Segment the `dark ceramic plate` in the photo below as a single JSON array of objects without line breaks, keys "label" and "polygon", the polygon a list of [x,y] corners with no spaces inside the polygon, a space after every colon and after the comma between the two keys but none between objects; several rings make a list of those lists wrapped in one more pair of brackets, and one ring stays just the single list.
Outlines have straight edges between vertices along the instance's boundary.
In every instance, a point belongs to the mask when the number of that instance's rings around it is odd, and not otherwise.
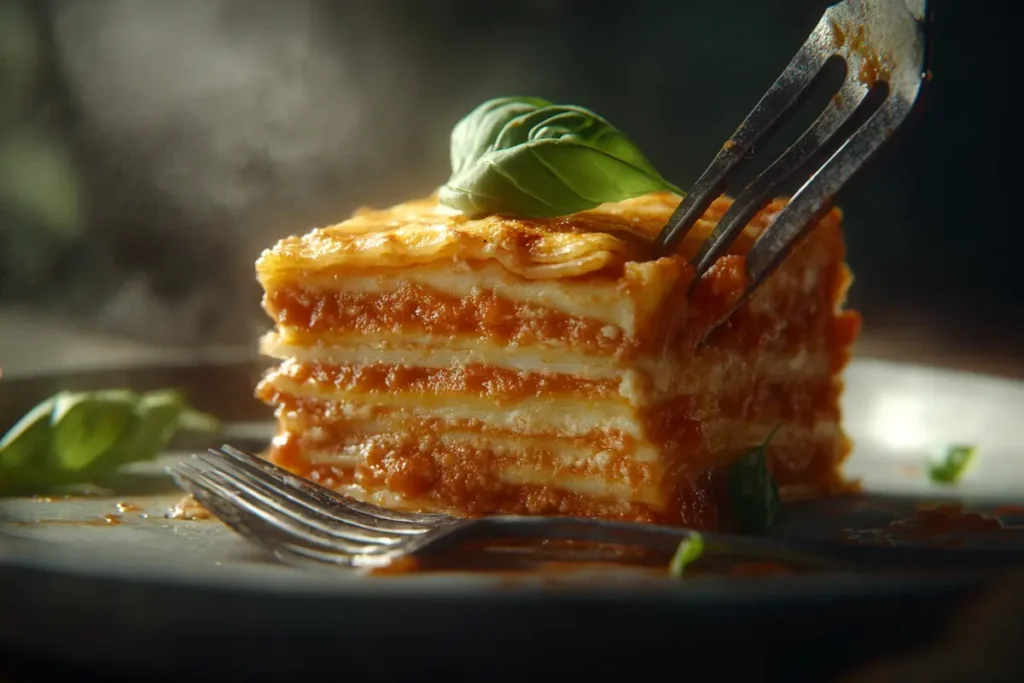
[{"label": "dark ceramic plate", "polygon": [[[780,539],[834,548],[837,554],[891,552],[910,559],[899,571],[811,572],[742,561],[694,572],[681,581],[667,578],[664,558],[646,558],[637,564],[596,563],[538,571],[479,571],[459,566],[417,575],[378,577],[346,573],[312,574],[279,565],[214,521],[168,519],[166,513],[181,497],[161,471],[167,462],[210,444],[181,442],[158,462],[136,467],[109,483],[112,494],[0,501],[0,647],[10,657],[35,658],[138,676],[170,675],[289,678],[323,672],[381,677],[464,671],[480,676],[573,673],[638,674],[645,664],[692,673],[695,661],[713,658],[734,675],[786,670],[794,681],[805,675],[817,678],[867,654],[915,643],[934,632],[949,607],[984,584],[1024,552],[1017,504],[1024,491],[1023,384],[980,376],[861,359],[848,368],[843,423],[856,444],[847,471],[864,482],[865,495],[791,505],[772,533]],[[269,411],[250,397],[261,367],[248,363],[109,371],[71,377],[13,379],[0,382],[0,430],[41,399],[62,388],[128,386],[140,389],[181,386],[199,408],[217,413],[230,423],[222,439],[243,448],[260,449],[270,433]],[[952,442],[978,445],[979,459],[955,487],[936,486],[925,476],[925,459]],[[934,562],[934,557],[957,557],[967,562]],[[928,512],[938,504],[954,506],[941,513]],[[819,652],[811,659],[795,652]]]}]

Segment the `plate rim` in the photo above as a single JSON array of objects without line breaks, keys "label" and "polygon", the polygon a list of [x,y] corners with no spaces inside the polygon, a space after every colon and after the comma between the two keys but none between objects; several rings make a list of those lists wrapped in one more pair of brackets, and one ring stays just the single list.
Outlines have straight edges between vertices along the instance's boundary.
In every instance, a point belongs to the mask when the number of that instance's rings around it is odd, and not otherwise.
[{"label": "plate rim", "polygon": [[[380,597],[391,595],[417,596],[441,592],[448,596],[515,595],[520,599],[526,596],[576,596],[589,600],[648,594],[659,599],[670,597],[689,600],[716,585],[726,586],[724,593],[751,596],[764,591],[764,586],[770,583],[775,594],[800,595],[834,594],[837,587],[846,595],[915,589],[931,584],[947,589],[963,579],[948,576],[925,579],[918,575],[911,578],[862,574],[844,576],[828,574],[762,578],[753,581],[724,577],[701,577],[697,583],[663,581],[641,582],[623,581],[599,582],[599,588],[579,585],[576,581],[556,582],[531,581],[528,574],[513,587],[504,584],[496,590],[497,581],[486,574],[453,570],[437,574],[371,577],[350,572],[344,577],[312,578],[301,591],[297,591],[296,582],[288,581],[279,586],[259,571],[238,571],[203,565],[142,559],[119,555],[112,557],[82,556],[56,542],[28,540],[5,534],[0,521],[0,575],[13,571],[35,571],[66,578],[109,580],[147,583],[157,587],[171,585],[220,590],[244,589],[249,593],[277,592],[278,588],[291,595],[308,590],[317,595],[349,598],[370,592]],[[967,380],[1024,393],[1024,380],[925,364],[874,358],[854,357],[844,369],[861,368],[868,372],[882,372],[894,368],[940,378],[944,381]],[[67,376],[62,373],[54,375],[36,375],[11,379],[12,384],[18,381]],[[147,365],[115,368],[117,370],[145,370],[150,367],[175,367],[171,365]],[[257,357],[243,357],[224,364],[259,362]],[[200,361],[176,366],[192,367],[212,364]],[[467,581],[453,581],[449,579],[469,575],[474,579]],[[85,370],[78,374],[96,374],[104,370]],[[700,585],[703,591],[687,587]],[[307,575],[313,577],[321,573],[314,571]]]}]

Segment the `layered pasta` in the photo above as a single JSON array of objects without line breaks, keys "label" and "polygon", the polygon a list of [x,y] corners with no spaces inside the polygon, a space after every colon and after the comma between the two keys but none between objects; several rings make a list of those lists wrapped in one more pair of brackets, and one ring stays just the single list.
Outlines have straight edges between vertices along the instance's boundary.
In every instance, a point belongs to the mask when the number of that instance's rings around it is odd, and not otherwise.
[{"label": "layered pasta", "polygon": [[256,262],[267,312],[276,326],[261,341],[262,352],[281,361],[259,384],[257,396],[276,408],[278,431],[267,457],[295,473],[357,498],[389,507],[472,516],[498,513],[579,515],[716,528],[729,516],[721,481],[730,464],[778,428],[768,447],[768,465],[786,498],[820,495],[843,487],[840,466],[850,448],[840,424],[841,373],[859,328],[859,316],[842,308],[851,277],[846,267],[839,209],[825,215],[765,283],[735,307],[747,285],[743,256],[785,203],[778,199],[757,215],[727,253],[698,281],[689,260],[731,202],[718,199],[671,257],[652,258],[651,243],[680,200],[674,193],[655,193],[563,217],[531,220],[494,215],[472,220],[429,197],[378,210],[362,209],[342,223],[283,239]]}]

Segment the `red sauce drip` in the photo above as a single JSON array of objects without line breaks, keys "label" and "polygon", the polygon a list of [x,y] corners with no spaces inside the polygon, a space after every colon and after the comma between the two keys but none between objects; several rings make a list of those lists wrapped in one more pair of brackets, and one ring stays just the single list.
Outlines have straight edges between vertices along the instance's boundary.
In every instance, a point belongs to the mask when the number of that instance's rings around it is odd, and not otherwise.
[{"label": "red sauce drip", "polygon": [[959,547],[971,538],[990,538],[1021,539],[1019,534],[1006,534],[1009,530],[998,518],[980,513],[965,511],[961,504],[946,504],[917,511],[913,516],[895,520],[880,528],[863,530],[846,529],[841,533],[844,540],[857,543],[875,545],[891,545],[906,543],[946,547]]}]

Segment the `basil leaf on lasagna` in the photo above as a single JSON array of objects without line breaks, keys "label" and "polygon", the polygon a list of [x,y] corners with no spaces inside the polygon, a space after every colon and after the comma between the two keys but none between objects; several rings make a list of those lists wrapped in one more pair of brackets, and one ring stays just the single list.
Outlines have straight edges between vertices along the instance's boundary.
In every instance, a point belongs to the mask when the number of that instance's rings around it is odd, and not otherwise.
[{"label": "basil leaf on lasagna", "polygon": [[566,215],[657,191],[665,190],[681,194],[681,190],[663,178],[634,143],[602,117],[582,107],[552,104],[540,98],[507,97],[490,100],[478,106],[454,127],[451,139],[452,175],[439,191],[438,201],[471,216],[502,214],[536,218]]},{"label": "basil leaf on lasagna", "polygon": [[529,97],[502,97],[486,101],[457,123],[452,132],[450,148],[452,175],[457,176],[486,154],[500,134],[503,127],[515,117],[553,104],[544,99]]},{"label": "basil leaf on lasagna", "polygon": [[957,444],[948,447],[942,459],[938,462],[929,463],[928,468],[929,478],[936,483],[945,484],[952,484],[957,482],[967,470],[975,458],[977,450],[975,446]]},{"label": "basil leaf on lasagna", "polygon": [[728,476],[728,487],[732,513],[738,530],[742,532],[757,532],[766,530],[776,521],[781,509],[778,487],[774,477],[767,466],[767,446],[781,425],[775,427],[764,442],[734,462],[730,468]]}]

